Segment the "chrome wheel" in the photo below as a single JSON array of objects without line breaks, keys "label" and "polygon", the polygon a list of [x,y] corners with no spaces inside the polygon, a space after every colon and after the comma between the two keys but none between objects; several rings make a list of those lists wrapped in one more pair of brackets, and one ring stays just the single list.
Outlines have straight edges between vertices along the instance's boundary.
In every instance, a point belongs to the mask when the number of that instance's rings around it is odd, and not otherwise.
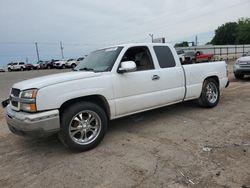
[{"label": "chrome wheel", "polygon": [[211,103],[215,103],[217,101],[218,97],[218,90],[215,83],[211,82],[209,82],[206,87],[206,94],[207,100]]},{"label": "chrome wheel", "polygon": [[101,126],[101,120],[97,113],[93,112],[94,111],[84,110],[86,111],[82,111],[73,117],[70,123],[69,130],[70,138],[76,143],[81,145],[85,145],[89,144],[95,140],[98,136],[100,134]]}]

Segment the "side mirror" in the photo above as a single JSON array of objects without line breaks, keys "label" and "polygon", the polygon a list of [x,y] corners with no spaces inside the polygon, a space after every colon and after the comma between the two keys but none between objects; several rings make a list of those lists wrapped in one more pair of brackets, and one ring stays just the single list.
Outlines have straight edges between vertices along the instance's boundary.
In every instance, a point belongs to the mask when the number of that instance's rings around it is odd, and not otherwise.
[{"label": "side mirror", "polygon": [[121,62],[121,64],[118,70],[118,73],[121,73],[132,72],[136,71],[137,68],[135,62],[133,61],[123,61],[125,62]]}]

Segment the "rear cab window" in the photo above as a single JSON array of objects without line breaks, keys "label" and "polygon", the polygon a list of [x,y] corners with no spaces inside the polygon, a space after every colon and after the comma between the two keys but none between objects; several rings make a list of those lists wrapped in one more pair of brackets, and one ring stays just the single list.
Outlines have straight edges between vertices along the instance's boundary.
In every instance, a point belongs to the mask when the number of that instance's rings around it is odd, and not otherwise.
[{"label": "rear cab window", "polygon": [[159,66],[162,68],[168,68],[175,67],[176,65],[176,63],[173,55],[172,52],[168,46],[154,46],[153,48],[154,50],[159,63]]}]

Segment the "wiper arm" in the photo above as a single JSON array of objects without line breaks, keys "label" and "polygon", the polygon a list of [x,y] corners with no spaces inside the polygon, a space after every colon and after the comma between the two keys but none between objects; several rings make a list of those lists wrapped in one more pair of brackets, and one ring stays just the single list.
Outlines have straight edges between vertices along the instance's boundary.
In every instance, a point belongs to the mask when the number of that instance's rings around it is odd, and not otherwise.
[{"label": "wiper arm", "polygon": [[91,68],[84,67],[84,68],[79,69],[79,71],[84,71],[82,70],[87,71],[91,71],[95,72],[95,70]]}]

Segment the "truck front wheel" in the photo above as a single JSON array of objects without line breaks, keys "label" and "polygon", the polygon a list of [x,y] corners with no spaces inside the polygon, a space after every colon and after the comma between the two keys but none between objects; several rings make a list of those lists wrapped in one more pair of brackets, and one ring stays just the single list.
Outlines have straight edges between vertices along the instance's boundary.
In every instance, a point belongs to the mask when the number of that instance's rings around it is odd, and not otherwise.
[{"label": "truck front wheel", "polygon": [[210,108],[214,107],[218,104],[220,97],[220,93],[219,86],[218,82],[214,79],[210,78],[211,79],[206,79],[203,84],[202,91],[200,96],[198,100],[198,104],[203,107],[207,107]]},{"label": "truck front wheel", "polygon": [[108,121],[107,116],[104,110],[99,106],[93,103],[85,102],[80,102],[70,106],[62,112],[61,119],[61,130],[59,134],[60,139],[69,149],[77,151],[86,151],[95,148],[103,139],[105,135],[107,128]]}]

